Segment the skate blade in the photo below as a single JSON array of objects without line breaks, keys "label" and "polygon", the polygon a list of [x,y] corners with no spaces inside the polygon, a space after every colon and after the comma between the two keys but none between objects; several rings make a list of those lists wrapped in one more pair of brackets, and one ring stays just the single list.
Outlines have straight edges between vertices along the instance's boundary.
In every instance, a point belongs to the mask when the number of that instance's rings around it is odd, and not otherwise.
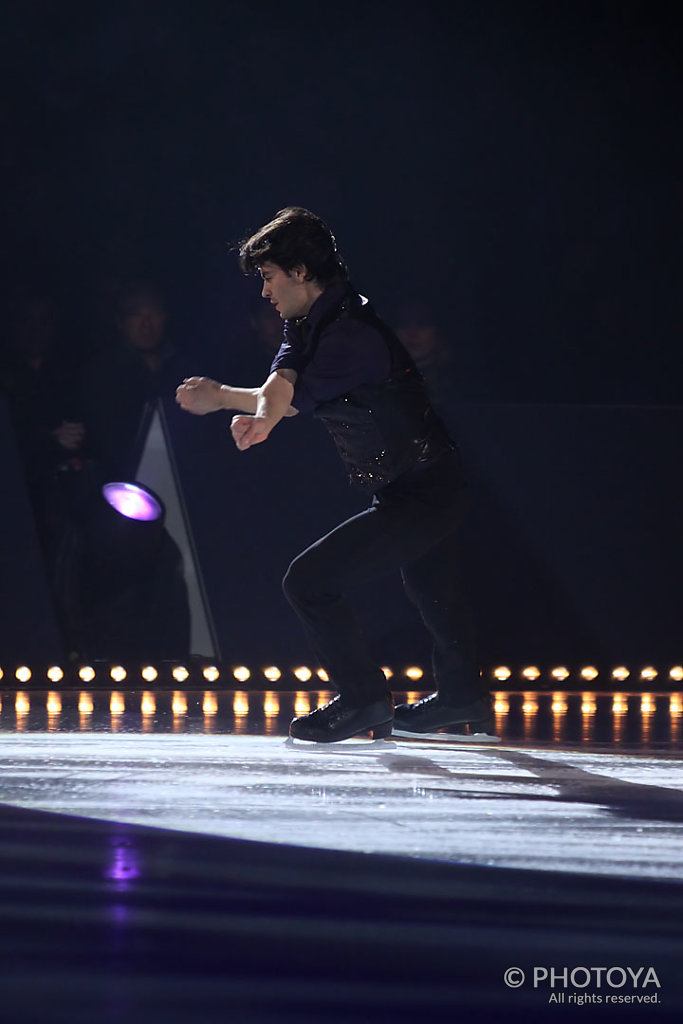
[{"label": "skate blade", "polygon": [[338,741],[328,742],[319,742],[295,739],[288,736],[283,745],[298,752],[314,753],[318,754],[322,753],[339,754],[358,756],[371,756],[397,748],[397,744],[388,739],[373,740],[356,737]]},{"label": "skate blade", "polygon": [[471,734],[439,732],[429,733],[415,733],[395,727],[392,731],[392,737],[422,741],[455,744],[495,744],[501,742],[500,737],[486,733],[475,733]]}]

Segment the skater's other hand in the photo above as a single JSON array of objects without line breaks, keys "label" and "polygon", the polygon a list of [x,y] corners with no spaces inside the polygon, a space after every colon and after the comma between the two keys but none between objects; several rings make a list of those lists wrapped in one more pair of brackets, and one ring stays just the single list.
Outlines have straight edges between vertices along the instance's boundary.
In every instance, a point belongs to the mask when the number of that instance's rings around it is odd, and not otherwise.
[{"label": "skater's other hand", "polygon": [[186,378],[176,391],[176,401],[183,409],[196,415],[202,415],[219,410],[223,407],[220,382],[204,377]]},{"label": "skater's other hand", "polygon": [[271,432],[272,424],[266,417],[260,416],[238,415],[233,417],[231,424],[231,431],[238,450],[245,450],[254,445],[264,442]]}]

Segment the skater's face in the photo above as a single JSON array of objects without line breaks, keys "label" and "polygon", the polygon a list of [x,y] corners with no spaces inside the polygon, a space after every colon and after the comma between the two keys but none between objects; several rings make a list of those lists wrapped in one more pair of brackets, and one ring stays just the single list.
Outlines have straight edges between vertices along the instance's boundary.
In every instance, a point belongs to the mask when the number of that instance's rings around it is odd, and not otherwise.
[{"label": "skater's face", "polygon": [[262,297],[269,300],[283,320],[302,317],[308,314],[313,303],[322,290],[314,281],[306,280],[306,268],[302,265],[287,272],[274,263],[266,262],[259,268],[263,282]]}]

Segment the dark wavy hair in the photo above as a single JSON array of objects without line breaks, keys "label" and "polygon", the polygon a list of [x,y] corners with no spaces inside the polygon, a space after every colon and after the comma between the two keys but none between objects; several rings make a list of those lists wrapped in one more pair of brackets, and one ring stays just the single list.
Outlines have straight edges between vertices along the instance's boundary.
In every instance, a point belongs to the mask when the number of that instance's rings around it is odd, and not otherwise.
[{"label": "dark wavy hair", "polygon": [[306,280],[315,280],[324,287],[334,283],[348,280],[348,271],[345,261],[337,249],[335,237],[321,218],[302,207],[290,206],[279,211],[273,219],[239,245],[239,264],[245,274],[255,274],[265,262],[271,262],[288,272],[298,265],[304,265],[307,270]]}]

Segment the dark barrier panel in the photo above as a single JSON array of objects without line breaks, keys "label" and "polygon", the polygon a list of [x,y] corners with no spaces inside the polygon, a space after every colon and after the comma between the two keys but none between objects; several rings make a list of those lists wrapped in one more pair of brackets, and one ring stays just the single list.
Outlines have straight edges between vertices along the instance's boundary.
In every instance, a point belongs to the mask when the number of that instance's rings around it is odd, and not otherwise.
[{"label": "dark barrier panel", "polygon": [[683,649],[683,549],[681,527],[683,411],[680,407],[516,406],[464,406],[452,417],[465,453],[473,488],[473,506],[467,530],[468,562],[485,651],[493,658],[532,659],[680,660]]},{"label": "dark barrier panel", "polygon": [[33,518],[5,399],[0,395],[0,465],[2,469],[0,528],[0,660],[5,671],[15,661],[25,661],[32,665],[35,661],[62,660],[63,654],[62,645],[47,584]]}]

